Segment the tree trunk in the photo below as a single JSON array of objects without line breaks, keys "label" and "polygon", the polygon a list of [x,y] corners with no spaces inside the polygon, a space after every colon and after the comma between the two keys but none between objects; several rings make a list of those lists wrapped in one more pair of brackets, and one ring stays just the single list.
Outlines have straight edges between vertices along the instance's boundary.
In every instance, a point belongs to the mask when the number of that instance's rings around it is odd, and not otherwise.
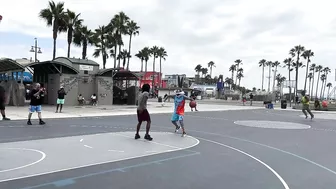
[{"label": "tree trunk", "polygon": [[311,98],[313,98],[313,94],[314,84],[315,70],[313,70],[313,75],[311,89]]},{"label": "tree trunk", "polygon": [[155,72],[155,55],[152,57],[154,57],[153,60],[153,68],[152,81],[152,90],[154,90],[154,86]]},{"label": "tree trunk", "polygon": [[67,57],[70,58],[70,52],[72,40],[72,27],[69,27],[67,35],[68,35],[67,38],[68,46]]},{"label": "tree trunk", "polygon": [[310,94],[311,90],[311,77],[309,80],[309,89],[308,94]]},{"label": "tree trunk", "polygon": [[232,87],[233,83],[234,75],[234,71],[232,71],[232,83],[230,85],[232,91],[233,87],[233,85]]},{"label": "tree trunk", "polygon": [[[131,52],[131,45],[132,35],[130,35],[129,45],[129,49],[128,53],[130,54]],[[127,70],[129,70],[129,67],[130,57],[128,57],[127,64]]]},{"label": "tree trunk", "polygon": [[269,67],[269,72],[268,85],[268,92],[270,92],[270,88],[271,74],[271,64]]},{"label": "tree trunk", "polygon": [[210,76],[212,79],[212,66],[210,66]]},{"label": "tree trunk", "polygon": [[261,88],[262,92],[264,88],[263,89],[264,85],[264,70],[265,66],[263,64],[262,71],[262,90]]},{"label": "tree trunk", "polygon": [[[106,65],[106,53],[105,55],[104,50],[102,53],[103,57],[102,55],[103,63],[103,69],[107,68],[105,67]],[[102,48],[102,50],[103,50],[103,49]]]},{"label": "tree trunk", "polygon": [[308,56],[306,67],[306,76],[304,86],[304,91],[306,91],[306,86],[308,74],[309,64],[310,59]]},{"label": "tree trunk", "polygon": [[116,66],[117,62],[117,43],[114,47],[114,52],[115,50],[114,55],[114,68],[116,68],[117,64]]},{"label": "tree trunk", "polygon": [[[300,54],[300,50],[297,54],[296,70],[296,75],[295,90],[295,97],[298,96],[298,91],[297,93],[298,89],[298,74],[299,68]],[[295,104],[297,104],[296,100],[295,99]]]},{"label": "tree trunk", "polygon": [[321,89],[320,94],[320,100],[324,99],[322,97],[322,95],[323,90],[324,86],[323,88],[324,82],[322,79]]},{"label": "tree trunk", "polygon": [[237,68],[235,81],[235,85],[237,85],[237,81],[238,77],[237,78],[238,74],[239,65],[237,65]]},{"label": "tree trunk", "polygon": [[58,26],[56,20],[54,20],[53,23],[54,24],[53,27],[53,61],[56,57],[56,42],[57,38]]},{"label": "tree trunk", "polygon": [[323,91],[322,97],[323,96],[324,98],[325,92],[325,91],[327,83],[327,75],[328,77],[327,73],[326,76],[323,88],[324,88]]},{"label": "tree trunk", "polygon": [[277,70],[277,66],[276,66],[274,71],[274,75],[273,82],[272,90],[274,93],[275,86],[276,76]]},{"label": "tree trunk", "polygon": [[[118,62],[118,68],[120,68],[121,57],[120,59],[119,57]],[[119,45],[119,51],[118,54],[119,52],[118,56],[121,52],[121,45]]]},{"label": "tree trunk", "polygon": [[317,82],[316,91],[315,98],[318,99],[317,93],[318,93],[319,80],[320,76],[320,71],[318,74],[318,78]]},{"label": "tree trunk", "polygon": [[87,51],[87,40],[84,40],[82,46],[82,59],[86,59]]},{"label": "tree trunk", "polygon": [[[291,108],[291,103],[292,97],[291,99],[292,95],[292,89],[291,91],[292,87],[290,84],[289,89],[289,99],[290,106]],[[289,83],[291,80],[291,67],[289,62],[289,68],[288,66],[289,71],[288,69],[289,73]]]},{"label": "tree trunk", "polygon": [[328,88],[327,100],[330,100],[328,99],[330,92],[330,85]]},{"label": "tree trunk", "polygon": [[159,78],[160,78],[159,80],[160,84],[159,85],[162,89],[162,67],[161,62],[162,58],[160,56],[160,63],[159,61],[160,65],[160,71],[159,75],[160,73]]},{"label": "tree trunk", "polygon": [[143,59],[141,59],[141,72],[143,72]]}]

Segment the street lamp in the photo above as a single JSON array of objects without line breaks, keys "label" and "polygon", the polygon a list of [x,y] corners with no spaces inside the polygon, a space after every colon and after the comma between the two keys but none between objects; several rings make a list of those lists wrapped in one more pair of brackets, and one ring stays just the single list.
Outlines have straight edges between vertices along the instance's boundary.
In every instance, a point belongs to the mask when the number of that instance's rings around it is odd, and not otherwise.
[{"label": "street lamp", "polygon": [[38,47],[37,38],[34,38],[35,43],[33,47],[32,45],[31,48],[30,52],[34,52],[35,55],[34,62],[37,62],[38,60],[37,58],[37,54],[42,54],[42,52],[40,47]]}]

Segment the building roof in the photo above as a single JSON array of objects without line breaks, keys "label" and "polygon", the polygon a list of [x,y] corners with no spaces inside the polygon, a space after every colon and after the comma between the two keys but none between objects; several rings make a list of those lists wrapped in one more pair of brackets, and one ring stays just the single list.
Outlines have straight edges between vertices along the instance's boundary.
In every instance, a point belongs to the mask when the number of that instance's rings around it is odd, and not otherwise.
[{"label": "building roof", "polygon": [[108,69],[102,69],[98,71],[97,75],[102,76],[108,77],[112,77],[112,71],[114,71],[116,72],[113,78],[115,80],[139,80],[139,77],[134,73],[130,71],[123,70],[121,71],[115,68],[110,68]]},{"label": "building roof", "polygon": [[77,69],[73,67],[71,62],[69,61],[59,61],[58,59],[54,59],[53,61],[35,62],[31,63],[25,66],[28,67],[32,67],[41,65],[50,66],[54,64],[55,64],[67,67],[68,68],[74,72],[74,73],[78,74],[80,72]]},{"label": "building roof", "polygon": [[88,65],[99,66],[99,64],[98,63],[91,60],[85,59],[73,58],[59,57],[58,57],[53,60],[53,61],[62,62],[66,64],[70,63],[73,64],[79,64]]},{"label": "building roof", "polygon": [[0,58],[0,73],[12,71],[24,71],[25,67],[14,60],[7,58]]}]

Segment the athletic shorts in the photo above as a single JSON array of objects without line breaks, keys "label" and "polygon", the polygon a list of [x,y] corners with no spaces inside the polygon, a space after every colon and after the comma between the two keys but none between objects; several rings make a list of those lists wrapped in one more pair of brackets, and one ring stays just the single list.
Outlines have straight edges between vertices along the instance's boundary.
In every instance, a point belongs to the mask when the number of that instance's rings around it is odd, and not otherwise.
[{"label": "athletic shorts", "polygon": [[41,112],[42,110],[42,109],[41,105],[37,105],[37,106],[30,105],[29,108],[29,112],[32,113],[37,112]]},{"label": "athletic shorts", "polygon": [[60,104],[64,105],[65,99],[57,99],[57,104]]},{"label": "athletic shorts", "polygon": [[137,109],[137,115],[138,121],[139,123],[145,121],[151,121],[151,119],[149,113],[147,109],[145,109],[140,113],[139,109],[138,111]]},{"label": "athletic shorts", "polygon": [[173,113],[171,120],[172,121],[183,121],[183,115],[179,115],[175,113]]}]

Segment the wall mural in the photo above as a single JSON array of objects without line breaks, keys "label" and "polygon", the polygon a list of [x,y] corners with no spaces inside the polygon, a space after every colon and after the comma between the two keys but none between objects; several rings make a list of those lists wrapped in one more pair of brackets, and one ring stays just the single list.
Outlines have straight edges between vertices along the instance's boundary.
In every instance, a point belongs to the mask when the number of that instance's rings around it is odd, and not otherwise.
[{"label": "wall mural", "polygon": [[65,90],[66,94],[67,93],[72,90],[73,87],[78,85],[78,80],[77,76],[72,76],[68,77],[64,77],[62,81],[60,81],[60,86],[63,86]]},{"label": "wall mural", "polygon": [[99,87],[101,87],[105,89],[107,91],[111,91],[111,93],[113,89],[112,87],[113,85],[111,81],[106,80],[102,78],[98,78],[98,83]]}]

